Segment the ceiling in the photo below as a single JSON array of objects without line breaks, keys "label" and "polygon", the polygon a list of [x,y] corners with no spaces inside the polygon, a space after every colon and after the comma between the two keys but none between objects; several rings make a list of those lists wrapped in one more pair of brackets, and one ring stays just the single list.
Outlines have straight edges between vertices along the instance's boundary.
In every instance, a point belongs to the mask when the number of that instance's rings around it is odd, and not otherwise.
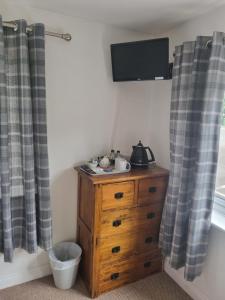
[{"label": "ceiling", "polygon": [[27,4],[37,8],[43,9],[71,16],[85,18],[90,20],[99,21],[108,24],[114,25],[125,28],[148,33],[161,33],[166,32],[176,26],[190,19],[206,13],[223,5],[225,5],[225,0],[13,0],[17,3]]}]

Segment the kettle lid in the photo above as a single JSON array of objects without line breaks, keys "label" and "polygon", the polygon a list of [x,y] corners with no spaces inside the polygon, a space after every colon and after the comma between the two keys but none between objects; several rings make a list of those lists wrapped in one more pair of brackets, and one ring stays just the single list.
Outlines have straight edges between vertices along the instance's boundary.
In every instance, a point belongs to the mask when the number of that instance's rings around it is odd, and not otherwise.
[{"label": "kettle lid", "polygon": [[138,147],[144,147],[142,143],[141,144],[141,140],[139,140],[139,143],[135,146]]}]

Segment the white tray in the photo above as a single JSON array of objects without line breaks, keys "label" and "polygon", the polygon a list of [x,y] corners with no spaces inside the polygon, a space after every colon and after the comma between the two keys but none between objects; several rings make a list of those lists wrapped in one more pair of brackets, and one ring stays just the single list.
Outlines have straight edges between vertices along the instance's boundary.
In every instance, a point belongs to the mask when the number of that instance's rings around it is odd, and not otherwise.
[{"label": "white tray", "polygon": [[111,171],[107,171],[99,167],[94,168],[90,168],[89,166],[89,168],[97,174],[92,174],[90,173],[86,170],[81,167],[80,168],[81,170],[88,174],[92,176],[110,175],[125,173],[131,172],[130,171],[130,169],[121,171],[115,169],[115,168]]}]

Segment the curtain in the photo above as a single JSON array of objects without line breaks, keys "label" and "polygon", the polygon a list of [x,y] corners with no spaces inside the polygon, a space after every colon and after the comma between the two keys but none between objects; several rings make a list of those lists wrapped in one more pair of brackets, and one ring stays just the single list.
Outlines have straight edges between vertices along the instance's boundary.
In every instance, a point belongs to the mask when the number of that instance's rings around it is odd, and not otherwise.
[{"label": "curtain", "polygon": [[45,59],[44,28],[43,24],[36,24],[32,26],[32,31],[29,35],[26,31],[27,23],[23,20],[16,21],[18,25],[18,31],[4,27],[0,16],[0,252],[4,253],[5,262],[11,262],[13,258],[13,250],[18,247],[23,248],[30,253],[36,252],[38,246],[48,250],[51,246],[52,235],[49,184],[49,176],[47,142],[45,84]]},{"label": "curtain", "polygon": [[221,123],[222,109],[225,87],[225,33],[215,32],[212,36],[205,37],[201,36],[197,37],[196,41],[183,43],[183,45],[176,47],[172,84],[172,94],[170,118],[170,175],[166,200],[163,212],[159,243],[164,256],[169,256],[169,264],[176,269],[184,266],[184,276],[186,280],[191,281],[201,274],[205,257],[207,253],[208,239],[211,221],[211,214],[215,188],[215,181],[217,165],[220,127]]}]

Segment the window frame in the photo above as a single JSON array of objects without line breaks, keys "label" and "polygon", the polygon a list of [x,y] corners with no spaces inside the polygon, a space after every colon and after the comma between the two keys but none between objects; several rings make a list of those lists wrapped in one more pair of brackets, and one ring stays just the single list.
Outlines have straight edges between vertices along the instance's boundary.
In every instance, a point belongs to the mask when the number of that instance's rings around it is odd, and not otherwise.
[{"label": "window frame", "polygon": [[213,208],[211,218],[211,222],[212,226],[218,229],[223,232],[225,232],[225,199],[223,199],[217,196],[219,194],[215,193],[214,201],[213,206]]},{"label": "window frame", "polygon": [[215,192],[214,200],[213,209],[214,209],[225,216],[225,196],[222,194],[218,192]]},{"label": "window frame", "polygon": [[[214,198],[213,209],[214,209],[225,217],[225,194],[223,194],[215,190]],[[225,127],[225,93],[224,95],[223,107],[222,114],[221,127]],[[225,186],[225,183],[224,184]]]}]

